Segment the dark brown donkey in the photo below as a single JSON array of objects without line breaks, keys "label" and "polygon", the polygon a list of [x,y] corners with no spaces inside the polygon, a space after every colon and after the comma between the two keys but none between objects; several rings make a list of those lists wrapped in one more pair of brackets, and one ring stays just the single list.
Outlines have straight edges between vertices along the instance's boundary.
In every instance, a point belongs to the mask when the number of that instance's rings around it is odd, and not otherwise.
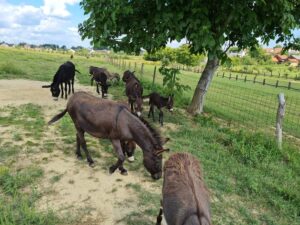
[{"label": "dark brown donkey", "polygon": [[141,116],[143,100],[142,101],[143,88],[140,82],[134,74],[135,73],[128,70],[124,72],[122,79],[126,84],[125,88],[126,96],[128,97],[128,101],[130,105],[131,109],[131,112],[135,113],[139,116]]},{"label": "dark brown donkey", "polygon": [[95,137],[101,138],[110,139],[118,158],[118,162],[109,168],[110,173],[113,173],[118,167],[122,174],[127,174],[127,171],[124,169],[123,164],[125,157],[121,146],[123,141],[134,141],[143,150],[143,163],[148,172],[150,173],[153,179],[159,179],[162,174],[162,152],[165,151],[162,146],[164,144],[158,133],[145,121],[132,114],[125,105],[112,101],[104,99],[100,99],[84,92],[76,92],[69,100],[66,109],[51,119],[47,124],[51,124],[64,116],[68,112],[74,123],[77,133],[77,148],[76,153],[79,158],[81,158],[80,145],[85,153],[89,164],[93,165],[94,163],[87,149],[84,133],[86,132]]},{"label": "dark brown donkey", "polygon": [[166,162],[164,168],[164,177],[162,193],[163,194],[162,207],[163,207],[157,219],[157,225],[161,225],[162,215],[163,212],[168,225],[211,225],[209,194],[203,179],[198,160],[189,153],[175,153]]},{"label": "dark brown donkey", "polygon": [[162,108],[165,107],[171,112],[173,112],[173,103],[174,105],[173,99],[173,95],[171,95],[167,97],[159,96],[161,95],[155,92],[152,92],[151,94],[142,97],[143,99],[148,98],[149,98],[149,103],[150,107],[148,115],[148,119],[152,113],[153,122],[154,120],[155,122],[154,111],[154,107],[156,106],[159,111],[159,122],[163,127],[163,113]]}]

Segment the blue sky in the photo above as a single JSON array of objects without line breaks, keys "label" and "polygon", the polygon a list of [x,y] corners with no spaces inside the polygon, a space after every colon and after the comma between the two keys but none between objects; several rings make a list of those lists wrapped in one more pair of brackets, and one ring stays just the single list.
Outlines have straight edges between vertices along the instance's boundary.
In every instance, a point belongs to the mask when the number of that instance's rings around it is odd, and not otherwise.
[{"label": "blue sky", "polygon": [[80,0],[0,0],[0,6],[1,10],[0,17],[0,41],[5,41],[9,43],[13,43],[26,42],[32,44],[41,44],[48,43],[61,45],[65,45],[68,47],[81,45],[82,46],[89,47],[90,45],[88,40],[82,41],[77,30],[78,24],[85,19],[83,12],[79,5]]},{"label": "blue sky", "polygon": [[[86,47],[90,47],[89,41],[87,40],[82,41],[77,29],[79,23],[83,21],[85,18],[83,11],[79,5],[80,0],[0,0],[0,6],[1,10],[0,17],[0,41],[5,41],[9,43],[15,43],[26,42],[32,44],[41,44],[48,43],[61,45],[65,45],[68,47],[80,45]],[[176,47],[185,42],[181,40],[181,43],[175,42],[168,44],[169,46]],[[299,38],[300,36],[300,31],[294,31]],[[268,46],[273,47],[276,43],[272,42]]]}]

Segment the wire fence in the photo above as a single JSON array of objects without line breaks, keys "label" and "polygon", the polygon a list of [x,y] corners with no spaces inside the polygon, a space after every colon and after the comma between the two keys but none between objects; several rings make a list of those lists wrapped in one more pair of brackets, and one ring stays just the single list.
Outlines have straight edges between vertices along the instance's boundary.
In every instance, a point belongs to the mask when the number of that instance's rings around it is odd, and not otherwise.
[{"label": "wire fence", "polygon": [[267,86],[270,86],[278,88],[279,87],[293,90],[298,91],[300,91],[300,82],[294,82],[282,80],[274,79],[267,79],[267,78],[255,75],[247,74],[241,74],[235,73],[229,72],[231,73],[224,73],[226,72],[221,73],[217,72],[216,75],[218,77],[227,78],[230,80],[237,80],[246,82],[250,82],[254,84],[259,84]]},{"label": "wire fence", "polygon": [[[288,82],[285,84],[276,81],[272,84],[256,77],[251,79],[247,75],[231,74],[231,79],[229,74],[218,73],[214,78],[206,96],[204,111],[223,119],[230,125],[239,126],[254,131],[262,131],[275,136],[276,117],[278,106],[278,94],[282,92],[285,94],[286,102],[286,108],[283,125],[283,131],[285,135],[291,135],[300,139],[300,96],[298,87],[294,86]],[[139,78],[157,85],[162,85],[163,76],[158,72],[158,66],[139,62],[132,62],[123,60],[107,58],[106,62],[110,63],[121,70],[135,70]],[[191,86],[191,91],[185,93],[191,98],[199,78],[198,70],[197,73],[185,73],[180,75],[181,82]],[[255,84],[253,81],[255,78]]]}]

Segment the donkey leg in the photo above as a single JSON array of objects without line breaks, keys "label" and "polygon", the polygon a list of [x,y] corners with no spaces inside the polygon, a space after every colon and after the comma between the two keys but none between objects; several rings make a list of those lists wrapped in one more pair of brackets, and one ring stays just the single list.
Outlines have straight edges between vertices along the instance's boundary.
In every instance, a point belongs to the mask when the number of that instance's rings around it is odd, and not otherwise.
[{"label": "donkey leg", "polygon": [[76,142],[77,146],[76,151],[77,158],[80,160],[82,160],[82,155],[80,149],[80,139],[78,133],[76,133]]},{"label": "donkey leg", "polygon": [[65,84],[65,99],[67,99],[67,82],[63,83]]},{"label": "donkey leg", "polygon": [[155,123],[155,121],[154,108],[153,104],[151,108],[152,118]]},{"label": "donkey leg", "polygon": [[71,81],[69,79],[68,84],[68,93],[70,96],[71,92]]},{"label": "donkey leg", "polygon": [[72,86],[72,92],[74,95],[74,77],[71,82]]},{"label": "donkey leg", "polygon": [[99,88],[99,86],[97,82],[96,83],[96,89],[98,94],[100,95]]},{"label": "donkey leg", "polygon": [[123,166],[123,162],[125,161],[125,157],[121,146],[120,140],[116,139],[110,141],[112,141],[112,144],[117,155],[118,159],[117,163],[113,165],[109,168],[109,172],[113,174],[118,167],[121,171],[122,176],[123,175],[127,175],[127,171]]},{"label": "donkey leg", "polygon": [[162,208],[160,208],[159,215],[158,213],[156,225],[161,225],[162,220],[162,216],[163,212]]},{"label": "donkey leg", "polygon": [[60,84],[61,88],[61,97],[62,99],[64,94],[63,87],[63,83]]},{"label": "donkey leg", "polygon": [[90,166],[92,167],[94,166],[94,162],[89,153],[87,149],[86,142],[84,136],[84,131],[80,130],[77,130],[77,132],[81,145],[81,146],[83,149],[86,155],[87,160]]},{"label": "donkey leg", "polygon": [[159,121],[162,127],[163,125],[163,112],[160,108],[159,117]]}]

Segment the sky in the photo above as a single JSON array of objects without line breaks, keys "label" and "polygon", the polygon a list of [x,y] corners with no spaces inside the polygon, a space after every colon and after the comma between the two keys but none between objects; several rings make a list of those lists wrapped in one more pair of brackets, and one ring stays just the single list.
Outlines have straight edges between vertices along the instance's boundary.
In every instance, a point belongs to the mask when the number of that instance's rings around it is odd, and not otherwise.
[{"label": "sky", "polygon": [[[80,0],[0,0],[0,7],[1,11],[0,16],[0,41],[17,44],[21,42],[25,42],[31,44],[46,44],[44,43],[52,44],[65,45],[69,48],[73,46],[79,46],[90,47],[89,39],[82,41],[78,31],[78,24],[84,21],[87,17],[84,13],[79,4]],[[168,46],[177,47],[185,42],[183,39],[180,43],[175,41],[168,44]],[[271,42],[268,47],[273,47],[276,42]],[[298,37],[300,37],[300,30],[295,31]]]}]

